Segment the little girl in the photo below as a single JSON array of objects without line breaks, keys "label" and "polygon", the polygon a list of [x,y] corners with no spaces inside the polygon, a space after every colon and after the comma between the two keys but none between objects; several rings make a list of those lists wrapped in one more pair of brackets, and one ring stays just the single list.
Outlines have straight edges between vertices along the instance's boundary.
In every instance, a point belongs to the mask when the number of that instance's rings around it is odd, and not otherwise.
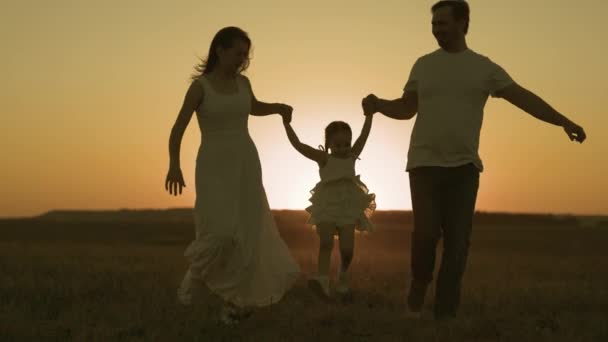
[{"label": "little girl", "polygon": [[348,270],[353,257],[355,229],[362,231],[372,231],[373,227],[369,220],[369,216],[375,209],[375,195],[368,193],[368,189],[355,173],[355,163],[365,144],[371,129],[373,115],[365,112],[366,118],[360,136],[351,148],[352,132],[350,127],[347,123],[340,121],[331,122],[325,129],[325,148],[321,147],[317,149],[300,142],[289,122],[283,121],[290,142],[299,153],[318,163],[321,181],[312,190],[311,204],[306,210],[311,214],[307,223],[315,227],[320,239],[320,243],[318,259],[318,275],[309,280],[309,287],[320,296],[326,299],[330,297],[329,282],[329,276],[330,260],[333,247],[334,234],[338,234],[341,260],[335,292],[343,298],[350,298],[351,292],[349,285],[350,281]]}]

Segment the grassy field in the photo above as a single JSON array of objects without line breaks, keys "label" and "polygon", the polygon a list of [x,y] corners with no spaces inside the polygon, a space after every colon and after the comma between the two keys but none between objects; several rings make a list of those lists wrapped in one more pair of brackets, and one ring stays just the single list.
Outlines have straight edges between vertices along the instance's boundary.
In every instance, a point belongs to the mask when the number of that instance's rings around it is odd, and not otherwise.
[{"label": "grassy field", "polygon": [[[573,220],[534,216],[479,215],[476,221],[459,317],[449,323],[436,323],[431,318],[432,294],[428,298],[424,319],[417,321],[403,317],[409,265],[409,238],[412,217],[406,213],[378,213],[374,219],[378,230],[375,234],[357,236],[355,257],[352,270],[355,300],[352,304],[326,303],[316,299],[307,289],[304,276],[280,303],[257,311],[252,317],[235,327],[223,327],[217,320],[218,298],[202,292],[192,307],[182,307],[176,303],[175,291],[187,266],[182,254],[193,235],[193,227],[188,212],[133,213],[81,216],[60,215],[31,219],[0,221],[0,341],[82,340],[87,341],[484,341],[608,341],[608,230],[604,227],[579,227]],[[281,233],[306,275],[316,268],[316,235],[302,223],[307,219],[303,212],[278,211],[275,215]]]}]

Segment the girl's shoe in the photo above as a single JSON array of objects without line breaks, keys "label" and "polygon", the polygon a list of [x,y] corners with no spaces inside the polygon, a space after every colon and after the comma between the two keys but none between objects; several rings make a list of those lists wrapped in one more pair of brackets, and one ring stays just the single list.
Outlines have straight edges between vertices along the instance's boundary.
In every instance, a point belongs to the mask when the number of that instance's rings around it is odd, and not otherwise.
[{"label": "girl's shoe", "polygon": [[350,274],[346,272],[339,270],[337,283],[336,286],[335,291],[343,301],[352,301],[352,291],[350,287]]},{"label": "girl's shoe", "polygon": [[316,276],[308,280],[308,287],[318,296],[323,299],[330,299],[329,282],[329,278],[326,276]]}]

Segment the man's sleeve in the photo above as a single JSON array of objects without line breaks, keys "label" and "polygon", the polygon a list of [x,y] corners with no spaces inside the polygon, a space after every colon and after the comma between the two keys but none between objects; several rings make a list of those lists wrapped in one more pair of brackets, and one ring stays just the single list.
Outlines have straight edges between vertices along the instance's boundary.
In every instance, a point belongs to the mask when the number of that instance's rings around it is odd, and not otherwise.
[{"label": "man's sleeve", "polygon": [[488,78],[486,83],[487,87],[487,90],[492,97],[496,97],[497,92],[514,83],[513,79],[510,76],[502,67],[490,60],[489,59],[490,66],[490,70],[488,74]]},{"label": "man's sleeve", "polygon": [[418,59],[414,64],[410,72],[409,78],[406,83],[403,89],[405,91],[410,91],[417,92],[418,90],[418,83],[420,71],[420,59]]}]

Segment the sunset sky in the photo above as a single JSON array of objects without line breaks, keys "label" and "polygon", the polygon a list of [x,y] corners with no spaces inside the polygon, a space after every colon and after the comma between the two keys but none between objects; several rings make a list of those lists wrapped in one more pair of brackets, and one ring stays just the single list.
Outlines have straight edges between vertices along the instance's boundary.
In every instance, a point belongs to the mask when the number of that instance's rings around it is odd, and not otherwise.
[{"label": "sunset sky", "polygon": [[[191,207],[194,201],[194,166],[200,135],[194,117],[182,142],[182,166],[187,186],[181,198],[165,193],[164,182],[168,165],[168,138],[198,56],[205,57],[213,35],[224,26],[239,26],[248,32],[253,42],[253,59],[247,74],[258,99],[268,102],[283,102],[294,106],[293,126],[303,141],[315,147],[323,142],[323,129],[331,120],[347,120],[357,135],[364,121],[359,101],[371,91],[383,98],[398,98],[415,59],[438,48],[431,34],[430,7],[435,1],[420,0],[344,1],[319,0],[299,1],[271,0],[247,1],[124,1],[8,1],[2,3],[0,14],[1,59],[0,184],[0,217],[36,215],[52,209],[101,209]],[[487,100],[480,152],[485,165],[478,198],[477,210],[547,213],[608,214],[607,112],[608,76],[605,16],[608,11],[608,0],[473,0],[468,46],[504,67],[517,82],[540,95],[561,112],[585,128],[589,139],[584,144],[572,143],[560,128],[540,122],[500,99]],[[303,158],[289,145],[279,117],[250,117],[250,131],[260,153],[266,190],[272,208],[304,209],[308,204],[309,191],[319,179],[317,165]],[[376,196],[379,210],[411,208],[405,157],[414,121],[394,121],[377,114],[367,144],[356,167],[359,174]]]}]

